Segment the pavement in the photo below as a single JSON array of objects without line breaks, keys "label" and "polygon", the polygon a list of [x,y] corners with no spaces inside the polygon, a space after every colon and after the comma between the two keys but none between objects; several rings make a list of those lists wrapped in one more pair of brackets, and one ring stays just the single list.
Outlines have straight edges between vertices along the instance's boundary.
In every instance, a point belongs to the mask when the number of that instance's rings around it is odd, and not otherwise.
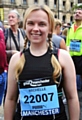
[{"label": "pavement", "polygon": [[0,120],[4,120],[4,116],[3,109],[3,103],[0,107]]}]

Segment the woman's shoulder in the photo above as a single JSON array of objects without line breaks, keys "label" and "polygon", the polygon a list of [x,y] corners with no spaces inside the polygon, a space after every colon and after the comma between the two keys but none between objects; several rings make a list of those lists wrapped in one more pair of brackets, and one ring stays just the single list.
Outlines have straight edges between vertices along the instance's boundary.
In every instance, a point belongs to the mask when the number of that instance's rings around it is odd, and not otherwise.
[{"label": "woman's shoulder", "polygon": [[58,51],[58,56],[62,56],[60,57],[65,56],[63,57],[67,56],[70,56],[69,52],[66,50],[59,48]]},{"label": "woman's shoulder", "polygon": [[61,66],[65,66],[65,64],[69,64],[69,61],[72,61],[72,59],[68,51],[67,51],[63,49],[59,49],[58,56],[59,61],[61,65]]},{"label": "woman's shoulder", "polygon": [[15,66],[19,60],[21,55],[20,51],[19,53],[18,51],[17,53],[13,54],[10,60],[9,65]]}]

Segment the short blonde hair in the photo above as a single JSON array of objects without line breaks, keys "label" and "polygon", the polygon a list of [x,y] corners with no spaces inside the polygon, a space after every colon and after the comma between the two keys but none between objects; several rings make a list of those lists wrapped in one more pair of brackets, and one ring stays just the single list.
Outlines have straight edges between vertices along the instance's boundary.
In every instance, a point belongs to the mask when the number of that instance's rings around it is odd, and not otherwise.
[{"label": "short blonde hair", "polygon": [[62,26],[62,22],[58,19],[54,19],[55,27],[56,28],[59,24],[60,28]]},{"label": "short blonde hair", "polygon": [[62,34],[66,36],[67,36],[68,30],[68,28],[64,28],[62,31]]}]

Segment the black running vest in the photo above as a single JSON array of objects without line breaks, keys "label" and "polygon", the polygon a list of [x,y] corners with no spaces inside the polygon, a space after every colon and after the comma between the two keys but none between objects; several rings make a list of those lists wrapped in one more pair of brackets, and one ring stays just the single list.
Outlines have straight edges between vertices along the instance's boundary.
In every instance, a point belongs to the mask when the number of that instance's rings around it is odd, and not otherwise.
[{"label": "black running vest", "polygon": [[[36,82],[39,78],[40,79],[40,83],[38,83],[38,86],[41,82],[42,86],[44,86],[48,84],[53,85],[51,84],[55,84],[53,80],[52,73],[53,75],[53,68],[51,62],[51,55],[54,54],[57,58],[57,49],[55,53],[55,54],[48,49],[48,50],[44,55],[40,56],[34,56],[31,54],[29,49],[28,49],[24,52],[25,60],[25,64],[21,74],[20,73],[19,80],[19,84],[22,81],[26,81],[24,80],[30,81],[30,82],[25,84],[36,85],[35,84],[34,82],[31,83],[31,80],[36,80]],[[61,84],[59,87],[57,86],[59,96],[58,98],[59,100],[60,112],[59,114],[55,114],[55,119],[54,118],[54,116],[52,115],[47,115],[33,116],[29,116],[23,117],[23,120],[42,120],[42,119],[46,120],[67,120],[65,112],[65,110],[62,100],[62,95],[60,95],[61,91],[61,86],[60,88]],[[50,79],[49,83],[44,82],[43,84],[42,79],[44,79],[45,78],[50,78]],[[59,78],[58,81],[60,82]],[[61,82],[60,85],[62,82],[61,80]],[[28,86],[29,89],[29,85]]]}]

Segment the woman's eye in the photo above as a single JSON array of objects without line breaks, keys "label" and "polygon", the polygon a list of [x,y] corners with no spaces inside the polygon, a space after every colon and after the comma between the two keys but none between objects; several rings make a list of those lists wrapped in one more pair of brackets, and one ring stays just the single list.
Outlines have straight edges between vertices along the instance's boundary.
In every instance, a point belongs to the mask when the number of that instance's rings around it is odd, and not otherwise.
[{"label": "woman's eye", "polygon": [[43,23],[39,24],[39,26],[46,26],[44,25],[46,24]]},{"label": "woman's eye", "polygon": [[12,18],[16,18],[13,16],[9,16],[8,19]]},{"label": "woman's eye", "polygon": [[33,25],[33,22],[27,22],[28,25]]}]

